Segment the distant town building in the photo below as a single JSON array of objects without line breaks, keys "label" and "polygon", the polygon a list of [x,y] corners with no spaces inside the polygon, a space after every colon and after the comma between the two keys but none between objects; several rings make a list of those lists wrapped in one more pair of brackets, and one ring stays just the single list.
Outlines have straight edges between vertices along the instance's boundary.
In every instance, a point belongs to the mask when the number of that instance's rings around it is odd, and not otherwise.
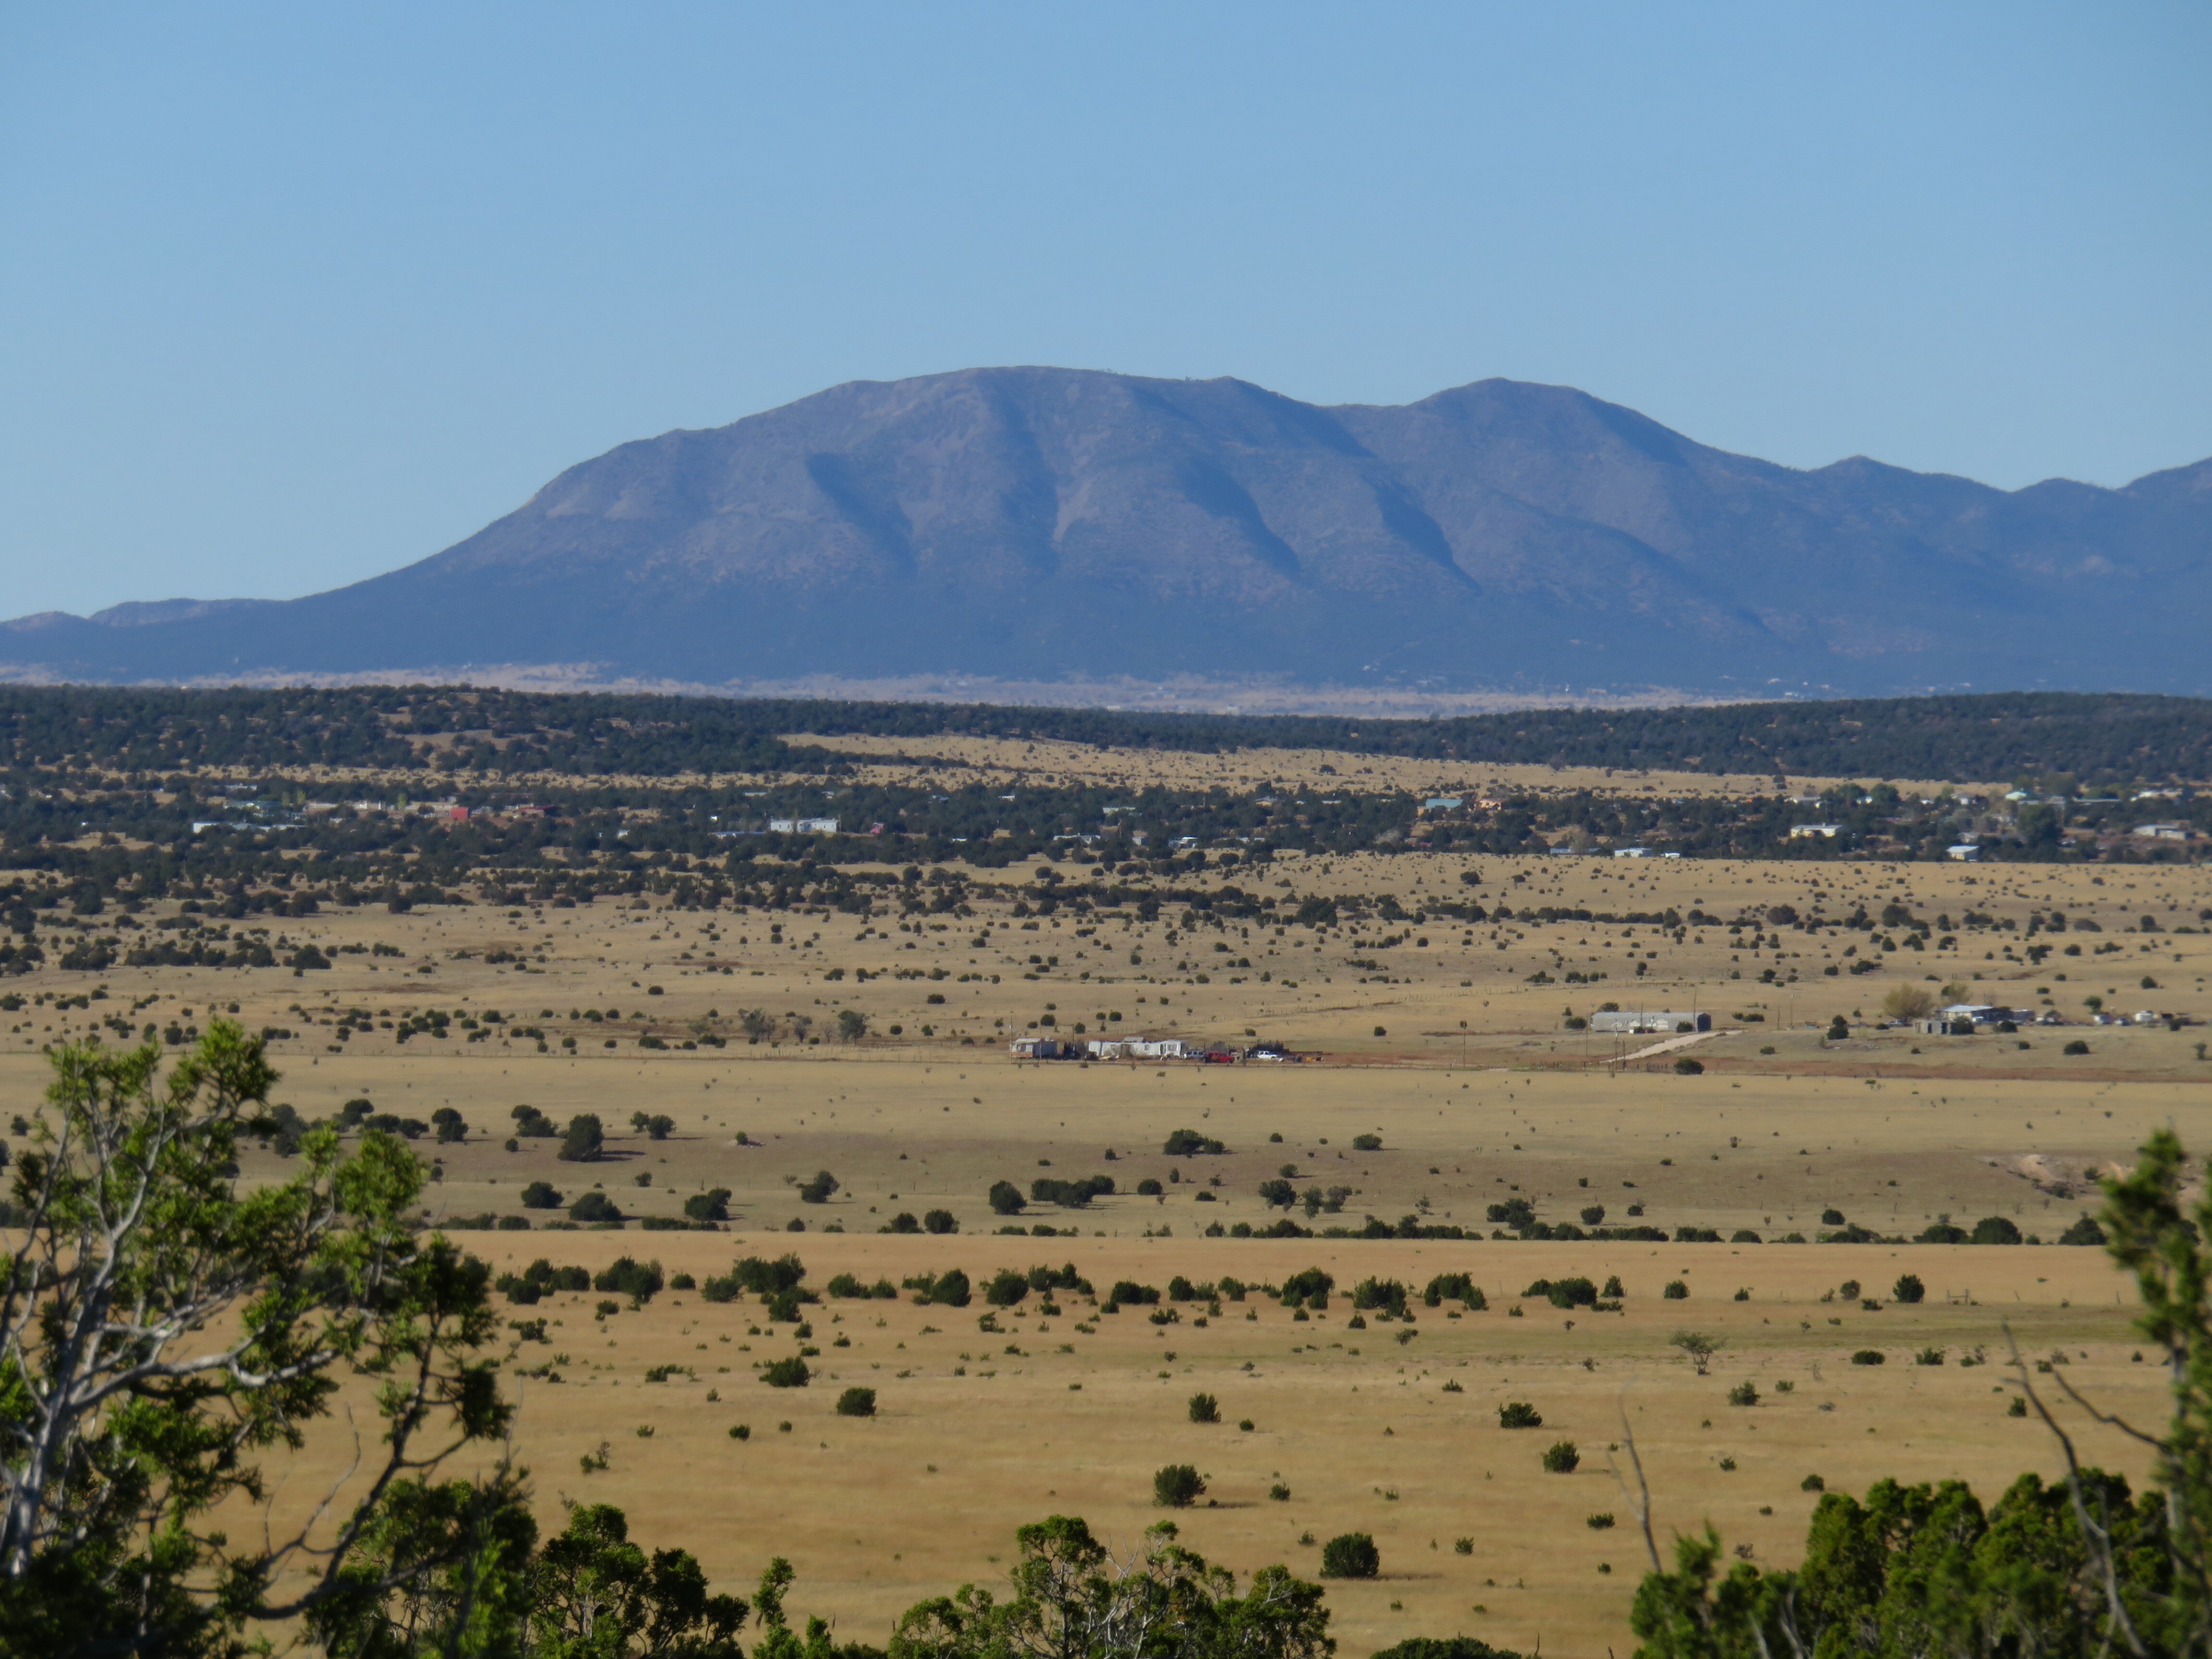
[{"label": "distant town building", "polygon": [[1703,1012],[1669,1011],[1601,1011],[1590,1015],[1590,1027],[1593,1032],[1619,1034],[1656,1034],[1667,1035],[1709,1031],[1712,1029],[1711,1014]]}]

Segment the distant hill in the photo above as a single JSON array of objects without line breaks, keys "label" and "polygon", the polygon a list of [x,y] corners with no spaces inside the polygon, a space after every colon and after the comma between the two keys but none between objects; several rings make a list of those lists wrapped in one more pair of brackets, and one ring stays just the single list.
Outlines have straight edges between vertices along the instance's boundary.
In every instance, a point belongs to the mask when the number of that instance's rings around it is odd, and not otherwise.
[{"label": "distant hill", "polygon": [[630,442],[562,473],[524,506],[447,551],[353,586],[292,601],[167,601],[0,623],[0,676],[123,683],[551,672],[571,683],[730,686],[796,678],[943,675],[1004,680],[1267,678],[1298,684],[1674,691],[1700,696],[1880,695],[1929,689],[2067,688],[2212,692],[2212,460],[2114,489],[2054,480],[2012,492],[1856,459],[1805,472],[1705,447],[1632,411],[1569,389],[1488,380],[1401,407],[1310,406],[1237,380],[1175,381],[1051,368],[997,368],[840,386],[726,427]]}]

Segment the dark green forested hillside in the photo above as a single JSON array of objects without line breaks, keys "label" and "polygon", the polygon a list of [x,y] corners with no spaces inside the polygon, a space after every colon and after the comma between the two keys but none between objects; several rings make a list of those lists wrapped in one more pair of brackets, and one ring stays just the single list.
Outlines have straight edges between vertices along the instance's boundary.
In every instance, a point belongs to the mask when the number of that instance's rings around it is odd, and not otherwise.
[{"label": "dark green forested hillside", "polygon": [[374,687],[276,690],[14,687],[0,690],[0,764],[51,766],[64,762],[138,770],[314,764],[641,775],[782,769],[800,757],[778,735],[797,732],[914,737],[961,733],[1043,738],[1111,746],[1210,752],[1253,746],[1334,750],[1455,762],[1972,781],[2064,777],[2093,785],[2202,780],[2212,775],[2212,701],[2129,694],[2016,693],[1887,700],[1739,704],[1633,710],[1547,710],[1430,720],[1121,713],[1100,709],[518,692],[455,687]]}]

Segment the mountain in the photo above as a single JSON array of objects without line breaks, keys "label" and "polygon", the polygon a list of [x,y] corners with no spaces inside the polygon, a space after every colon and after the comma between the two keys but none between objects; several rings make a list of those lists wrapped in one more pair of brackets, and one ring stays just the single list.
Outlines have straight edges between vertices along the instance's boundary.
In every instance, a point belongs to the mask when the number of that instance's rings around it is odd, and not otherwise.
[{"label": "mountain", "polygon": [[635,441],[564,471],[517,510],[442,553],[353,586],[291,601],[168,601],[0,623],[0,676],[109,682],[554,674],[572,682],[735,686],[809,677],[967,676],[979,680],[1261,679],[1299,684],[1879,695],[1956,686],[2212,691],[2212,460],[2108,489],[2056,479],[2014,492],[1854,459],[1808,472],[1717,450],[1574,389],[1488,380],[1404,406],[1311,406],[1233,379],[1186,381],[1018,367],[845,385],[723,427]]}]

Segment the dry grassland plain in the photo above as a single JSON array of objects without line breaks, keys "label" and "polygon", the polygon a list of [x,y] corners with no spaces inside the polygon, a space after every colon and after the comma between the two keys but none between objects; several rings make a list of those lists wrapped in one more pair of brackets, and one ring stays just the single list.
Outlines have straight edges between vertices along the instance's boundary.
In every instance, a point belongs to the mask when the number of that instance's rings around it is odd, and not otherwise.
[{"label": "dry grassland plain", "polygon": [[[2203,1021],[2212,882],[2190,868],[1468,858],[1406,854],[1292,859],[1219,877],[1282,898],[1392,893],[1409,916],[1439,900],[1749,917],[1777,902],[1833,917],[1893,902],[1952,921],[1956,948],[1881,951],[1863,932],[1557,923],[1347,923],[1339,930],[1016,915],[1038,866],[979,872],[970,917],[682,912],[628,898],[580,906],[340,911],[271,925],[292,944],[385,945],[400,955],[333,954],[331,970],[112,969],[89,1008],[58,1008],[88,977],[47,971],[7,982],[26,1006],[0,1017],[0,1087],[26,1113],[46,1085],[44,1048],[101,1019],[280,1026],[276,1097],[313,1119],[358,1097],[407,1117],[457,1109],[468,1139],[422,1142],[434,1218],[515,1213],[533,1180],[572,1200],[597,1185],[632,1217],[678,1215],[689,1195],[728,1188],[724,1232],[547,1231],[463,1235],[504,1272],[538,1256],[597,1269],[624,1253],[705,1279],[745,1255],[800,1255],[809,1283],[1071,1263],[1103,1294],[1114,1280],[1274,1283],[1316,1265],[1338,1281],[1327,1312],[1303,1321],[1264,1295],[1108,1314],[1069,1291],[1003,1311],[826,1297],[810,1308],[812,1385],[770,1389],[753,1370],[802,1345],[751,1298],[716,1305],[684,1290],[600,1317],[598,1294],[556,1294],[512,1315],[550,1322],[511,1362],[517,1440],[548,1527],[565,1498],[620,1503],[647,1544],[691,1547],[723,1588],[742,1588],[775,1553],[799,1568],[794,1602],[874,1643],[914,1601],[1005,1571],[1018,1523],[1073,1512],[1126,1546],[1150,1522],[1152,1470],[1187,1461],[1207,1474],[1208,1496],[1176,1518],[1195,1548],[1243,1572],[1278,1559],[1310,1575],[1328,1536],[1373,1533],[1384,1576],[1329,1591],[1344,1651],[1454,1632],[1562,1656],[1625,1651],[1628,1601],[1647,1562],[1626,1475],[1628,1433],[1643,1455],[1658,1544],[1708,1521],[1763,1565],[1795,1559],[1819,1474],[1831,1489],[1962,1477],[1990,1500],[2020,1472],[2063,1467],[2041,1425],[2011,1415],[2010,1342],[2135,1418],[2160,1415],[2160,1381],[2133,1357],[2129,1291],[2100,1251],[2049,1243],[2096,1201],[2087,1177],[2126,1165],[2147,1131],[2170,1121],[2194,1152],[2212,1148],[2204,1027],[2087,1026],[2084,998]],[[1760,1244],[1234,1239],[1204,1230],[1270,1219],[1257,1188],[1289,1166],[1295,1188],[1350,1188],[1334,1224],[1412,1215],[1488,1232],[1486,1206],[1523,1196],[1550,1222],[1603,1205],[1606,1223],[1756,1231]],[[1022,1064],[1004,1046],[1050,1013],[1057,1030],[1283,1041],[1314,1064]],[[1899,981],[2061,1014],[2070,1024],[1970,1039],[1878,1030],[1865,1020]],[[1700,1076],[1564,1024],[1605,1002],[1711,1012]],[[2014,1248],[1775,1243],[1832,1210],[1887,1235],[2002,1214],[2046,1243]],[[1441,1272],[1470,1273],[1489,1308],[1352,1328],[1346,1291],[1370,1276],[1420,1287]],[[1038,1204],[1019,1218],[1056,1237],[994,1237],[990,1184],[1111,1174],[1118,1192],[1077,1212]],[[508,1139],[518,1105],[604,1120],[606,1158],[562,1164],[550,1139]],[[1621,1312],[1558,1309],[1526,1286],[1570,1274],[1622,1281]],[[351,1448],[323,1434],[287,1481],[285,1504],[317,1493]],[[2026,961],[2026,919],[2056,908],[2100,927],[2037,939],[2081,952]],[[2089,1459],[2140,1474],[2137,1451],[2059,1405]],[[1704,1376],[1670,1343],[1686,1328],[1726,1340]],[[945,1209],[952,1236],[883,1234],[891,1216]],[[836,1395],[858,1383],[879,1391],[874,1419],[835,1417]],[[1175,1128],[1218,1138],[1223,1155],[1164,1156]],[[1559,1438],[1581,1449],[1574,1474],[1545,1474],[1540,1454]],[[398,1039],[409,1014],[435,1008],[450,1034]],[[823,1170],[840,1183],[828,1203],[802,1203],[795,1186]],[[1507,1401],[1534,1404],[1541,1429],[1501,1429]],[[285,1160],[254,1148],[244,1178],[281,1178]],[[1218,1396],[1221,1424],[1187,1420],[1197,1391]],[[634,1111],[675,1121],[659,1142],[629,1127]],[[748,1043],[744,1009],[771,1016],[775,1036]],[[1903,1273],[1926,1284],[1917,1307],[1892,1297]],[[846,1008],[874,1035],[838,1041]],[[1970,910],[2019,926],[1967,930]]]}]

